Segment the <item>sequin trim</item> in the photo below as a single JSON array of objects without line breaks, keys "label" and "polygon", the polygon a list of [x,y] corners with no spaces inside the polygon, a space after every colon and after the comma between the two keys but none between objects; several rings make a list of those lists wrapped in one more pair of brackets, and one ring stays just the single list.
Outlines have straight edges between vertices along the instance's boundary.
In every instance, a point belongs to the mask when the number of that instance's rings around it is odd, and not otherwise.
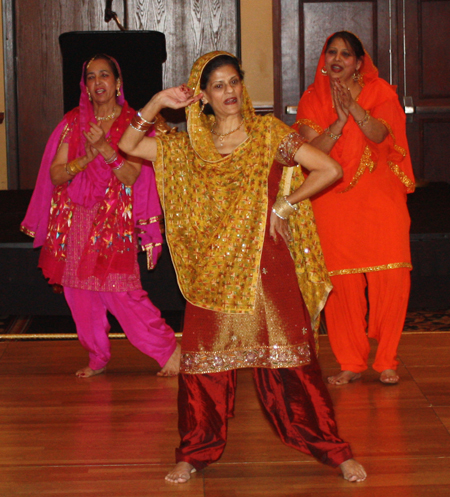
[{"label": "sequin trim", "polygon": [[[401,169],[398,164],[388,161],[388,165],[390,169],[401,182],[406,186],[408,190],[412,192],[415,188],[415,184]],[[381,123],[385,125],[394,143],[394,149],[398,152],[404,157],[408,154],[404,148],[396,144],[396,140],[395,136],[391,127],[384,119],[378,118]]]},{"label": "sequin trim", "polygon": [[301,119],[297,121],[296,121],[295,125],[298,125],[299,128],[301,125],[305,125],[309,127],[319,134],[319,135],[323,133],[324,131],[320,126],[311,120],[307,119]]},{"label": "sequin trim", "polygon": [[300,148],[305,142],[306,140],[297,133],[293,132],[283,138],[279,145],[275,156],[275,160],[281,164],[292,167],[297,165],[294,159],[295,155]]},{"label": "sequin trim", "polygon": [[140,226],[145,225],[147,225],[158,222],[162,219],[162,216],[157,216],[147,219],[143,220],[145,219],[138,220],[136,224]]},{"label": "sequin trim", "polygon": [[208,352],[204,351],[194,352],[186,352],[182,354],[181,361],[180,372],[187,374],[199,374],[221,372],[239,368],[260,367],[276,369],[281,368],[291,368],[305,365],[310,363],[311,359],[310,348],[308,344],[299,344],[301,345],[260,347],[244,350],[232,350]]},{"label": "sequin trim", "polygon": [[20,226],[20,231],[29,236],[33,238],[35,238],[36,234],[35,232],[30,230],[24,226]]},{"label": "sequin trim", "polygon": [[411,269],[414,267],[409,263],[404,262],[402,263],[394,263],[383,265],[370,267],[360,268],[345,269],[341,270],[331,271],[329,273],[330,276],[344,275],[349,274],[365,273],[379,271],[394,269],[405,268]]},{"label": "sequin trim", "polygon": [[370,148],[366,146],[362,155],[359,167],[353,178],[348,186],[343,190],[337,193],[345,193],[354,188],[363,174],[367,168],[372,172],[375,170],[376,166],[371,157],[371,153]]},{"label": "sequin trim", "polygon": [[147,269],[150,270],[154,269],[157,261],[153,261],[153,248],[157,247],[162,245],[162,243],[150,243],[144,246],[143,245],[143,249],[146,253],[147,259]]}]

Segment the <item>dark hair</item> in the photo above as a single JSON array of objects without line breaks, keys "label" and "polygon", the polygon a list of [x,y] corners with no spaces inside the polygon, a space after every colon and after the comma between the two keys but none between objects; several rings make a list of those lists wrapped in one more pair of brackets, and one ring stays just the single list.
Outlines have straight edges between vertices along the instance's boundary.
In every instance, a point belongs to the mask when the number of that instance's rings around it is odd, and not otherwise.
[{"label": "dark hair", "polygon": [[[221,55],[214,58],[208,62],[203,70],[200,80],[200,89],[205,90],[209,81],[211,74],[217,69],[224,66],[231,65],[236,71],[241,81],[244,79],[244,73],[240,66],[237,58],[233,56],[227,55]],[[210,104],[206,104],[203,111],[206,115],[214,113]]]},{"label": "dark hair", "polygon": [[340,31],[333,34],[328,41],[324,50],[327,51],[331,43],[336,39],[341,39],[349,45],[353,51],[357,59],[362,59],[365,54],[363,46],[359,38],[352,33],[347,31]]},{"label": "dark hair", "polygon": [[116,64],[112,58],[106,54],[98,53],[86,61],[85,79],[85,83],[86,81],[87,70],[90,63],[91,62],[97,60],[105,60],[108,64],[116,80],[120,79],[120,75],[119,70]]}]

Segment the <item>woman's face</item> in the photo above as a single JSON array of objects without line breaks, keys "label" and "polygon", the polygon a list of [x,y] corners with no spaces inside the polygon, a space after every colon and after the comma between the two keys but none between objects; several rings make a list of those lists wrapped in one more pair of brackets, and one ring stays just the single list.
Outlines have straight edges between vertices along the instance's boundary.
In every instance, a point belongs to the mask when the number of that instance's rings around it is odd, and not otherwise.
[{"label": "woman's face", "polygon": [[350,46],[348,46],[344,40],[340,38],[336,38],[330,44],[325,54],[325,67],[330,78],[338,78],[344,82],[350,80],[354,73],[358,70],[361,65],[361,61],[357,59],[357,58]]},{"label": "woman's face", "polygon": [[103,59],[97,59],[89,63],[86,69],[86,86],[94,103],[99,104],[107,103],[114,99],[115,102],[117,88],[120,84],[120,80],[116,80],[111,68],[109,62]]},{"label": "woman's face", "polygon": [[225,117],[241,113],[243,88],[241,80],[237,71],[232,65],[225,65],[218,68],[210,75],[206,88],[203,92],[203,103],[210,103],[216,117]]}]

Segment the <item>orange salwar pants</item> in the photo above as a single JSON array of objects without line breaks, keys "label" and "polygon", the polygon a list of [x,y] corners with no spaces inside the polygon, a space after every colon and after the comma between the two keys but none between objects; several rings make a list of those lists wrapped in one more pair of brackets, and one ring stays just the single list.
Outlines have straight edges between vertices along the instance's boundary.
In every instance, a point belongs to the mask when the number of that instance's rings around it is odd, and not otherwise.
[{"label": "orange salwar pants", "polygon": [[[381,372],[387,369],[396,370],[398,365],[397,356],[397,350],[404,324],[408,303],[410,287],[410,271],[406,268],[399,268],[365,273],[331,276],[333,288],[325,307],[325,315],[329,338],[333,352],[343,371],[351,371],[357,373],[366,370],[370,347],[368,338],[375,338],[378,342],[378,347],[373,367],[374,371]],[[366,319],[368,307],[367,300],[369,304],[369,314],[368,325]],[[365,333],[368,326],[368,334]]]}]

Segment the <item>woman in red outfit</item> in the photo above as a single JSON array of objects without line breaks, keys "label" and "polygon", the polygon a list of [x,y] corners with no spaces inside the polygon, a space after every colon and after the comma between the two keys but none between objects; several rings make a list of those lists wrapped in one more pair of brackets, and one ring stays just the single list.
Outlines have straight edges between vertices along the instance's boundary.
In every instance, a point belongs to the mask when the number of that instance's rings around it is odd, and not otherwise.
[{"label": "woman in red outfit", "polygon": [[328,154],[342,165],[344,174],[342,179],[313,197],[312,204],[326,263],[333,287],[325,309],[328,332],[333,351],[341,367],[341,372],[327,379],[331,384],[341,385],[359,379],[366,368],[370,347],[366,333],[367,322],[366,286],[369,303],[368,336],[378,341],[378,348],[373,368],[380,373],[380,380],[386,384],[398,383],[396,355],[405,317],[409,295],[411,266],[409,242],[409,216],[406,204],[406,194],[414,190],[414,180],[405,131],[405,117],[394,88],[378,76],[378,71],[357,37],[351,33],[344,31],[333,34],[327,39],[318,64],[314,83],[309,87],[300,100],[295,128],[311,145]]},{"label": "woman in red outfit", "polygon": [[[309,145],[290,128],[272,116],[256,116],[244,85],[242,72],[235,57],[224,52],[213,52],[203,56],[194,64],[188,86],[164,90],[150,100],[122,137],[120,145],[127,153],[153,160],[165,214],[167,238],[180,286],[188,302],[183,333],[178,405],[181,443],[176,453],[177,465],[165,478],[170,482],[183,483],[189,480],[193,471],[200,470],[219,459],[226,445],[228,418],[233,415],[237,368],[252,367],[258,392],[267,415],[283,442],[316,458],[326,464],[341,468],[345,479],[361,482],[367,475],[361,465],[353,460],[349,445],[338,436],[332,405],[316,359],[314,329],[330,287],[324,264],[308,198],[340,178],[340,167],[336,162]],[[156,139],[144,137],[142,133],[161,109],[186,107],[188,133],[169,133]],[[301,162],[311,172],[302,186],[289,195],[275,199],[283,170],[278,163],[272,167],[275,158],[288,167]],[[291,256],[285,242],[275,243],[278,236],[289,239],[288,216],[295,231],[303,236],[302,250]]]}]

